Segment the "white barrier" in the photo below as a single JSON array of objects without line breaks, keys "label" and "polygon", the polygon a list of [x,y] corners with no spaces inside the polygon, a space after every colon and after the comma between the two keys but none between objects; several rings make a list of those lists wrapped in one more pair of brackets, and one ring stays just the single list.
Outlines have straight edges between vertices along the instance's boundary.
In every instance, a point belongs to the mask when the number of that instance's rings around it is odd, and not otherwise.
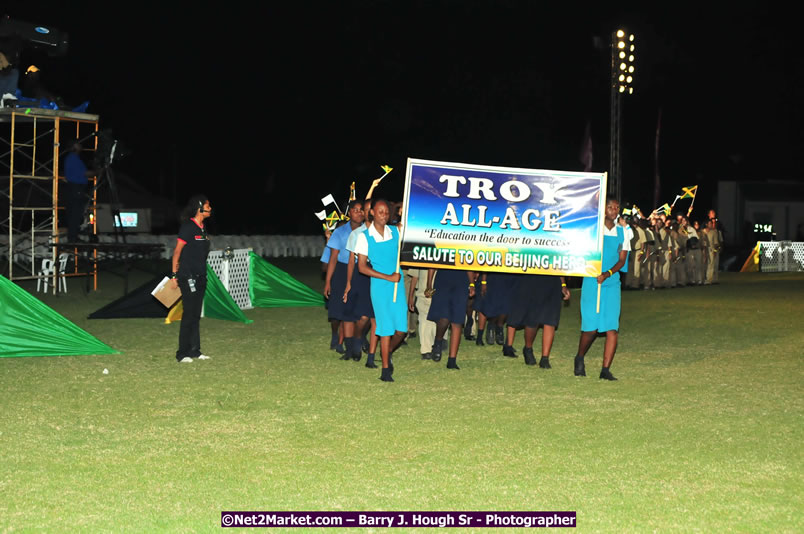
[{"label": "white barrier", "polygon": [[234,250],[231,258],[227,260],[224,256],[224,251],[220,250],[212,251],[208,254],[207,262],[221,281],[241,310],[253,308],[250,298],[249,289],[250,257],[249,253],[251,249],[246,248]]},{"label": "white barrier", "polygon": [[763,272],[786,272],[795,271],[799,272],[804,271],[804,242],[780,241],[760,242],[760,270]]}]

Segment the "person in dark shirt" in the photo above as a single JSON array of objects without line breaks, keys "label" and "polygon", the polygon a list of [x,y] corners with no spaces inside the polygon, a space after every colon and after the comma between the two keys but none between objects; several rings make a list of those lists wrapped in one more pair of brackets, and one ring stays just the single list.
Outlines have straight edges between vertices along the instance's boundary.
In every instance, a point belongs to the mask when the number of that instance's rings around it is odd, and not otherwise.
[{"label": "person in dark shirt", "polygon": [[200,343],[200,319],[207,281],[207,257],[210,246],[205,227],[204,221],[211,216],[211,207],[207,196],[199,194],[191,197],[184,212],[185,219],[180,228],[172,260],[172,268],[171,283],[174,288],[179,287],[181,291],[183,308],[179,339],[179,348],[176,354],[177,361],[190,364],[195,359],[205,360],[210,358],[201,352]]},{"label": "person in dark shirt", "polygon": [[87,192],[88,178],[96,175],[98,171],[88,169],[80,157],[84,146],[77,140],[72,145],[64,163],[65,173],[65,212],[68,230],[67,241],[71,243],[78,242],[80,227],[83,220],[88,197]]}]

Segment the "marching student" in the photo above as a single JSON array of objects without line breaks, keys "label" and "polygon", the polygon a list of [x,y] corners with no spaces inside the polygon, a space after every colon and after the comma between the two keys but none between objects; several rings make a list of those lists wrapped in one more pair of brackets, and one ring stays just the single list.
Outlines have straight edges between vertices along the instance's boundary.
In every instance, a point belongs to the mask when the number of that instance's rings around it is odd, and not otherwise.
[{"label": "marching student", "polygon": [[[609,370],[617,348],[621,300],[621,292],[619,270],[626,266],[630,242],[621,226],[616,224],[615,220],[620,210],[618,201],[610,197],[606,203],[603,229],[602,274],[595,278],[591,277],[583,277],[581,300],[581,315],[582,323],[578,351],[575,357],[574,366],[574,376],[586,376],[584,358],[599,332],[604,333],[606,338],[600,379],[617,380]],[[597,309],[599,293],[599,312]]]},{"label": "marching student", "polygon": [[[569,300],[570,294],[564,276],[536,275],[518,275],[508,318],[509,335],[514,328],[524,327],[525,346],[522,350],[526,365],[536,365],[536,361],[533,351],[533,344],[540,326],[542,330],[541,357],[538,363],[540,368],[550,369],[549,357],[556,331],[558,327],[561,311],[562,300]],[[510,336],[509,344],[513,344],[513,336]]]},{"label": "marching student", "polygon": [[428,269],[426,296],[433,297],[427,318],[436,323],[436,332],[431,354],[431,359],[437,362],[441,360],[442,354],[442,343],[447,330],[450,329],[449,353],[447,365],[448,369],[458,370],[456,359],[461,339],[468,298],[475,295],[475,285],[476,273],[471,271],[461,271],[450,269],[439,269],[437,278],[435,269]]},{"label": "marching student", "polygon": [[360,318],[355,316],[354,302],[344,302],[343,296],[346,288],[347,269],[350,254],[346,247],[347,240],[352,231],[362,225],[364,217],[361,202],[351,201],[347,208],[349,222],[337,228],[332,234],[327,244],[330,251],[330,257],[328,265],[324,290],[324,294],[329,300],[328,312],[330,320],[340,321],[343,325],[344,339],[346,346],[341,360],[348,360],[354,358],[359,359],[361,348],[359,337],[356,344],[354,336],[355,322]]},{"label": "marching student", "polygon": [[[392,382],[393,367],[390,356],[407,334],[407,315],[408,311],[405,293],[398,262],[400,236],[398,229],[387,223],[390,217],[389,204],[383,200],[376,200],[371,211],[374,221],[368,230],[358,235],[355,251],[358,255],[358,270],[370,278],[370,294],[376,322],[376,334],[380,339],[382,363],[381,381]],[[394,302],[394,286],[397,282],[396,300]]]},{"label": "marching student", "polygon": [[[358,236],[367,230],[373,222],[370,212],[371,208],[371,198],[363,200],[363,211],[365,218],[364,224],[352,231],[347,241],[346,248],[350,253],[347,271],[347,282],[343,297],[344,303],[350,299],[355,300],[355,315],[360,318],[356,324],[355,336],[360,338],[363,348],[367,353],[367,360],[365,366],[369,368],[376,368],[374,361],[378,340],[375,333],[376,323],[370,293],[370,278],[356,269],[357,257],[355,250]],[[370,342],[365,338],[370,334]],[[355,361],[360,361],[358,357]]]}]

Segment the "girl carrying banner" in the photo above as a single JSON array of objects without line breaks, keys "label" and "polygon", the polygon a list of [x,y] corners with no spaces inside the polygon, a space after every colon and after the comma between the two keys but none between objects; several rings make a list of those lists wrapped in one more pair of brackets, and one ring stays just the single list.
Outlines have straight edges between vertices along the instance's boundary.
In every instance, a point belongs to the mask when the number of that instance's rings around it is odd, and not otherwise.
[{"label": "girl carrying banner", "polygon": [[[627,266],[627,258],[630,247],[630,241],[623,228],[615,222],[620,209],[617,199],[609,198],[606,203],[603,229],[602,274],[595,278],[589,277],[583,278],[581,301],[581,315],[582,321],[578,352],[575,358],[574,376],[586,376],[584,361],[584,357],[599,333],[605,333],[606,338],[602,368],[599,379],[616,380],[609,370],[617,347],[621,303],[620,270]],[[598,308],[598,294],[600,295]]]},{"label": "girl carrying banner", "polygon": [[371,278],[370,294],[376,322],[376,334],[380,339],[382,363],[381,381],[393,382],[393,366],[390,359],[391,354],[403,340],[407,332],[407,307],[404,288],[398,292],[394,303],[394,284],[402,281],[398,265],[399,243],[400,238],[398,229],[387,224],[390,214],[388,203],[383,200],[377,200],[372,210],[374,222],[367,230],[359,235],[355,250],[358,255],[358,271]]}]

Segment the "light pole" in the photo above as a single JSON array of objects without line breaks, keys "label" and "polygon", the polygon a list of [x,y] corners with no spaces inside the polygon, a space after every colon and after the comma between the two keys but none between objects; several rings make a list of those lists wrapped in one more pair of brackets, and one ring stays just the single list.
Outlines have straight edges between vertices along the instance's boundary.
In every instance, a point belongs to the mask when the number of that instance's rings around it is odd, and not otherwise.
[{"label": "light pole", "polygon": [[611,67],[610,128],[610,162],[608,194],[621,202],[622,190],[621,159],[622,100],[625,95],[633,94],[633,85],[635,69],[635,47],[633,34],[626,34],[626,30],[620,29],[612,34],[611,47]]}]

